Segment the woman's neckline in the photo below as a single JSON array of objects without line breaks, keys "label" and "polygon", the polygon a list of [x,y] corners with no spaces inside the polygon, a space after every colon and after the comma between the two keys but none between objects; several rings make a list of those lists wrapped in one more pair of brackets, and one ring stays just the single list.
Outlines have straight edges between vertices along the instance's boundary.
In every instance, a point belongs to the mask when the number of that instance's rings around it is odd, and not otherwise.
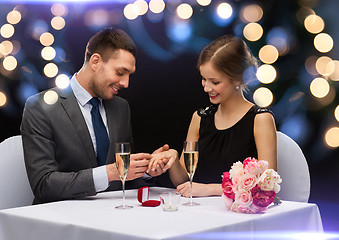
[{"label": "woman's neckline", "polygon": [[244,119],[246,115],[248,115],[251,110],[255,108],[255,104],[253,104],[240,119],[232,125],[228,127],[220,129],[216,127],[215,120],[215,116],[216,112],[214,113],[213,118],[213,124],[214,128],[218,131],[223,131],[228,130],[234,127],[235,126]]}]

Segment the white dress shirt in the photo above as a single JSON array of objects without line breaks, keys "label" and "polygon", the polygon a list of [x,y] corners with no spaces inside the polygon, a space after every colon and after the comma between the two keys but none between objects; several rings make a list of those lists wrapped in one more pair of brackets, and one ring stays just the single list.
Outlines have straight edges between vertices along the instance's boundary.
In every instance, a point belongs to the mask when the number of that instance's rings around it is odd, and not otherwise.
[{"label": "white dress shirt", "polygon": [[[96,144],[96,140],[90,112],[93,106],[88,102],[92,97],[79,83],[76,78],[76,74],[74,74],[70,81],[70,85],[77,100],[79,106],[84,118],[89,131],[94,148],[96,155],[97,153]],[[96,191],[99,192],[107,189],[109,184],[107,175],[106,166],[98,166],[100,167],[93,168],[93,179]],[[100,102],[99,109],[102,119],[107,131],[107,119],[104,107],[102,103],[102,99],[99,98]],[[109,134],[109,131],[106,132]]]}]

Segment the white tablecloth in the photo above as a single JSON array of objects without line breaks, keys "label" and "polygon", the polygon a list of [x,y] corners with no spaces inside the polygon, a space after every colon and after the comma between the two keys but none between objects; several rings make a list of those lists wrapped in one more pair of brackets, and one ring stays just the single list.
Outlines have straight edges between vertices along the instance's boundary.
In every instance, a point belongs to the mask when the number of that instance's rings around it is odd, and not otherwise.
[{"label": "white tablecloth", "polygon": [[[119,210],[114,207],[122,203],[122,191],[101,193],[96,196],[83,200],[71,200],[25,207],[0,210],[0,240],[55,240],[59,239],[70,240],[99,240],[122,239],[255,239],[264,239],[262,234],[270,234],[275,231],[271,237],[265,239],[279,239],[276,230],[282,236],[290,231],[323,232],[320,215],[317,205],[313,204],[283,201],[279,206],[271,206],[265,214],[242,214],[227,211],[221,197],[194,198],[202,205],[193,207],[181,206],[177,212],[164,212],[161,207],[142,207],[136,198],[137,190],[127,190],[126,195],[126,203],[135,207],[127,210]],[[159,188],[150,188],[150,199],[159,200],[159,193],[167,189]],[[188,199],[181,198],[183,203]]]}]

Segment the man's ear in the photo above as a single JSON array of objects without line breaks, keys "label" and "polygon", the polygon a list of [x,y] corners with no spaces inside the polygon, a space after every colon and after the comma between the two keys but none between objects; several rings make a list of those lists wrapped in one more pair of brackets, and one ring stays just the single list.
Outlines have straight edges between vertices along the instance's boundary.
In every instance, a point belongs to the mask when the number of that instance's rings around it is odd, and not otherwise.
[{"label": "man's ear", "polygon": [[89,61],[91,67],[95,72],[98,69],[102,61],[102,59],[100,55],[101,54],[95,53],[91,56],[91,57]]}]

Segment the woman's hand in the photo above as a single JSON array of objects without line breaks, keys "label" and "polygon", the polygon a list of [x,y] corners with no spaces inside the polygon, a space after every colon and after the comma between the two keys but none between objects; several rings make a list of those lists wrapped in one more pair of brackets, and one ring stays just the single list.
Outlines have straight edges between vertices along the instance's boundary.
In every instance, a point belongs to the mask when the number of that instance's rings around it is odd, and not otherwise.
[{"label": "woman's hand", "polygon": [[[193,182],[192,185],[192,196],[195,197],[201,197],[214,196],[218,196],[222,195],[222,191],[221,184],[205,184]],[[178,192],[184,197],[190,197],[190,190],[191,192],[190,186],[190,182],[188,181],[184,183],[177,186],[177,192]]]},{"label": "woman's hand", "polygon": [[152,155],[150,162],[148,166],[147,173],[151,175],[152,176],[156,176],[160,175],[168,170],[178,158],[178,153],[176,150],[172,149],[168,149],[168,150],[160,152],[154,153]]}]

